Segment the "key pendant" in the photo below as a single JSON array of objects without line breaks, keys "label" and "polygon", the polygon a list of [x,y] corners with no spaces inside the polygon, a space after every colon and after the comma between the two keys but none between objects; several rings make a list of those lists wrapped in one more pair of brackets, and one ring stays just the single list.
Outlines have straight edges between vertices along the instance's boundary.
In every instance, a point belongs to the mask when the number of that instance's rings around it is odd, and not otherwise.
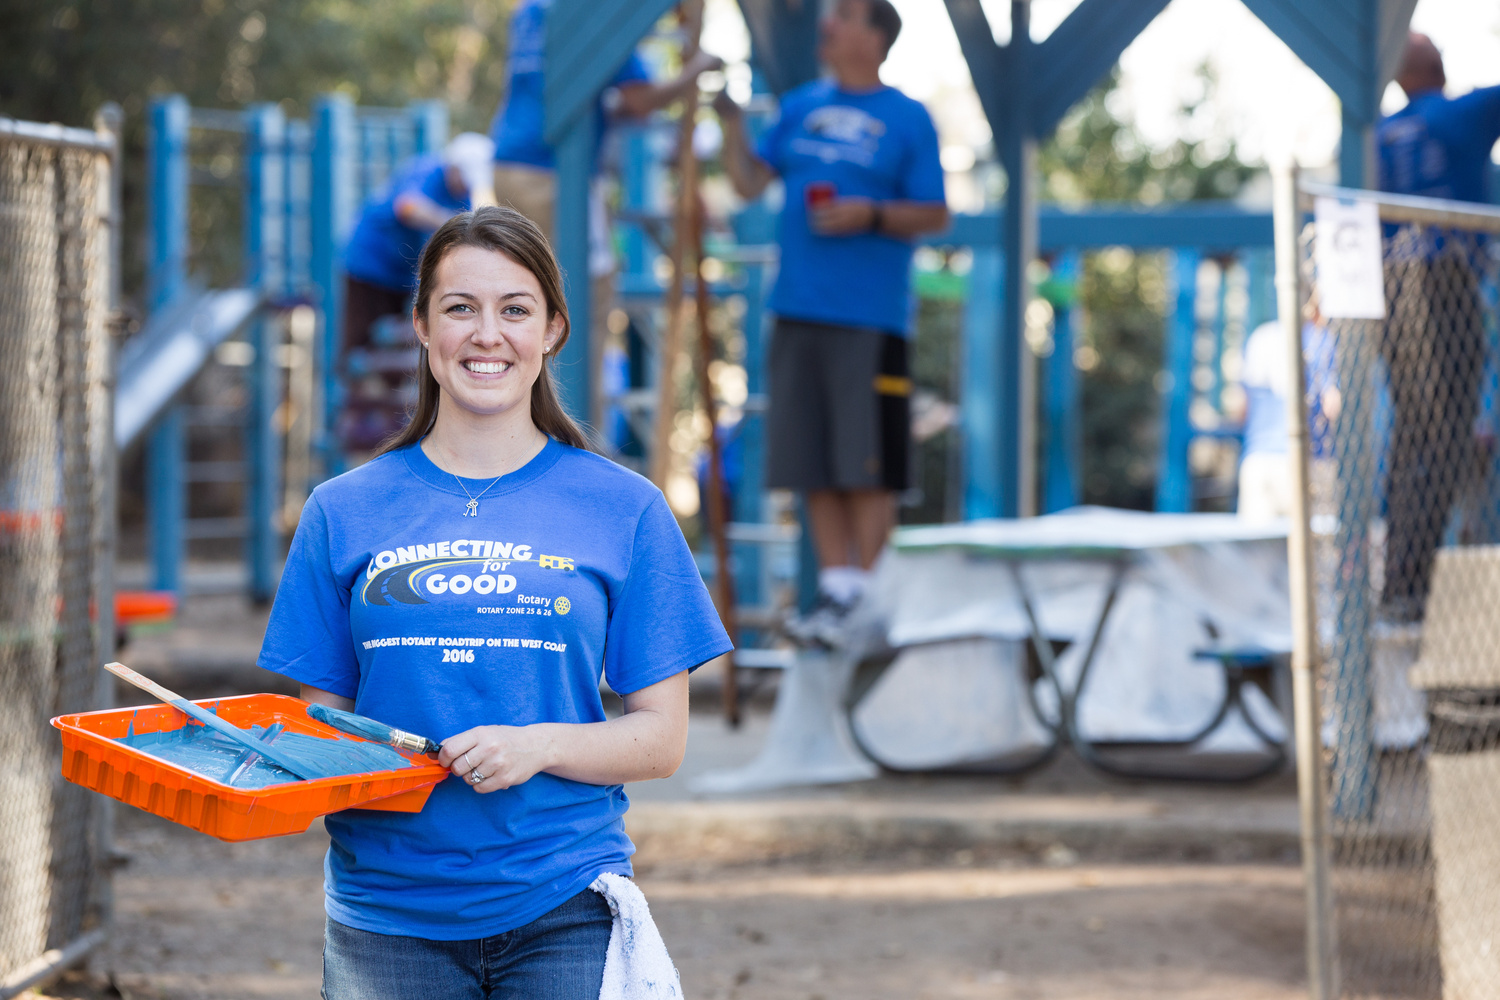
[{"label": "key pendant", "polygon": [[467,504],[467,508],[465,512],[464,516],[477,517],[477,499],[470,499]]}]

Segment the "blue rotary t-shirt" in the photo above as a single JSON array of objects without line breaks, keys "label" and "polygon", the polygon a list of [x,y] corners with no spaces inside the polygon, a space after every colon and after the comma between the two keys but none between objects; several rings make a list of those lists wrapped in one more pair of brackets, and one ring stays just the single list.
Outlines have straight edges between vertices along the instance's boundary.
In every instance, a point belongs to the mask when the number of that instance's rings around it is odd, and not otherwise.
[{"label": "blue rotary t-shirt", "polygon": [[[296,530],[258,664],[307,684],[354,699],[356,712],[438,741],[478,725],[604,722],[600,676],[618,693],[636,692],[731,649],[684,539],[659,491],[646,480],[599,456],[551,442],[525,466],[495,482],[456,479],[433,464],[418,445],[394,451],[316,488]],[[349,809],[325,818],[332,844],[325,863],[326,912],[340,923],[377,933],[453,941],[490,936],[524,925],[569,899],[604,871],[629,875],[633,848],[622,827],[628,801],[620,785],[591,785],[542,773],[516,787],[482,795],[452,776],[440,782],[419,814]],[[465,516],[470,494],[478,498],[476,516]]]},{"label": "blue rotary t-shirt", "polygon": [[905,335],[911,330],[909,275],[913,249],[910,241],[872,233],[837,236],[815,235],[809,227],[804,191],[810,182],[831,182],[838,197],[861,196],[883,201],[944,202],[944,182],[935,127],[923,105],[888,86],[869,93],[845,93],[832,81],[815,81],[790,92],[782,99],[779,119],[759,138],[758,153],[785,181],[785,201],[780,220],[780,268],[769,308],[782,317],[803,321],[868,328]]},{"label": "blue rotary t-shirt", "polygon": [[1476,202],[1485,202],[1491,149],[1500,137],[1500,86],[1480,88],[1452,100],[1436,90],[1416,94],[1402,110],[1383,119],[1376,130],[1379,149],[1379,176],[1381,190],[1393,193]]},{"label": "blue rotary t-shirt", "polygon": [[406,193],[419,193],[452,213],[467,211],[470,206],[468,196],[456,197],[449,189],[441,156],[418,157],[400,169],[390,180],[379,196],[364,208],[344,251],[344,265],[347,273],[364,282],[393,290],[411,292],[415,290],[418,258],[431,232],[406,225],[396,215],[396,201]]},{"label": "blue rotary t-shirt", "polygon": [[[490,127],[490,136],[495,142],[495,161],[505,163],[517,163],[548,169],[554,169],[554,151],[544,140],[544,98],[546,23],[550,0],[523,0],[514,11],[510,22],[506,98],[495,114]],[[611,81],[611,87],[650,79],[647,69],[637,53],[633,52]],[[603,121],[602,106],[596,105],[596,115]]]}]

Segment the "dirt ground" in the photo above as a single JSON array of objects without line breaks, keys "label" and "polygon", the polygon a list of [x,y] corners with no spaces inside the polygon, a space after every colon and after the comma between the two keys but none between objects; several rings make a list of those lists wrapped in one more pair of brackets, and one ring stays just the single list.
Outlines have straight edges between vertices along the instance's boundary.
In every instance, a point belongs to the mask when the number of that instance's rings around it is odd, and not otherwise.
[{"label": "dirt ground", "polygon": [[[1055,845],[1043,852],[917,851],[863,858],[782,858],[737,867],[667,858],[641,858],[640,880],[692,1000],[885,1000],[1213,998],[1217,1000],[1286,1000],[1304,996],[1300,871],[1285,863],[1122,862],[1084,856]],[[322,922],[320,861],[327,841],[319,827],[298,837],[238,844],[221,843],[122,807],[117,842],[130,861],[116,876],[117,932],[110,960],[122,996],[166,1000],[252,1000],[318,996]],[[92,995],[76,980],[47,991],[57,997]]]},{"label": "dirt ground", "polygon": [[[676,778],[633,787],[637,873],[691,1000],[1190,1000],[1288,1000],[1305,997],[1301,872],[1296,864],[1294,787],[1288,775],[1256,786],[1131,786],[1095,776],[1066,756],[1022,781],[991,776],[885,777],[855,785],[785,790],[771,797],[701,801],[687,789],[692,775],[751,760],[768,737],[769,696],[759,700],[745,726],[730,732],[716,717],[710,691],[693,713],[688,760]],[[108,954],[96,957],[95,970],[108,966],[116,986],[78,973],[48,988],[45,996],[83,1000],[300,1000],[318,997],[321,966],[323,833],[320,823],[301,836],[224,844],[126,806],[117,806],[116,846],[125,861],[115,874],[115,934]],[[134,640],[128,661],[193,698],[274,688],[274,678],[252,667],[261,624],[235,597],[191,601],[175,630]],[[141,701],[134,691],[121,690],[122,705]]]}]

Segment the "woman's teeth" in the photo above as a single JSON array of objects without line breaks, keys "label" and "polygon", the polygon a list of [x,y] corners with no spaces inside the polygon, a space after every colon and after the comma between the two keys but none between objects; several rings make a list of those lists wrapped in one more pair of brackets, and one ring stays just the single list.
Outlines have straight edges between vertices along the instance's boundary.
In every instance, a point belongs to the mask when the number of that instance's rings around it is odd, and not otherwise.
[{"label": "woman's teeth", "polygon": [[470,360],[463,363],[465,368],[472,372],[482,374],[500,374],[509,368],[510,364],[506,362],[483,362]]}]

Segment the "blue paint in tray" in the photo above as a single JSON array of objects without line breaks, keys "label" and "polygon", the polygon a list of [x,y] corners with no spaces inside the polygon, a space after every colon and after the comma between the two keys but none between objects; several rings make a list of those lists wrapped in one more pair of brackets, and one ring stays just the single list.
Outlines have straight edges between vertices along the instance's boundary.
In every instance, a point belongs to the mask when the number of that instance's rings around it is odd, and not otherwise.
[{"label": "blue paint in tray", "polygon": [[[288,771],[265,760],[229,738],[192,721],[179,729],[147,733],[130,732],[118,741],[157,758],[188,769],[207,778],[239,788],[253,789],[302,780]],[[269,727],[253,726],[245,731],[252,737],[266,742],[320,778],[413,767],[410,760],[390,746],[340,737],[321,737],[286,731],[279,722]]]}]

